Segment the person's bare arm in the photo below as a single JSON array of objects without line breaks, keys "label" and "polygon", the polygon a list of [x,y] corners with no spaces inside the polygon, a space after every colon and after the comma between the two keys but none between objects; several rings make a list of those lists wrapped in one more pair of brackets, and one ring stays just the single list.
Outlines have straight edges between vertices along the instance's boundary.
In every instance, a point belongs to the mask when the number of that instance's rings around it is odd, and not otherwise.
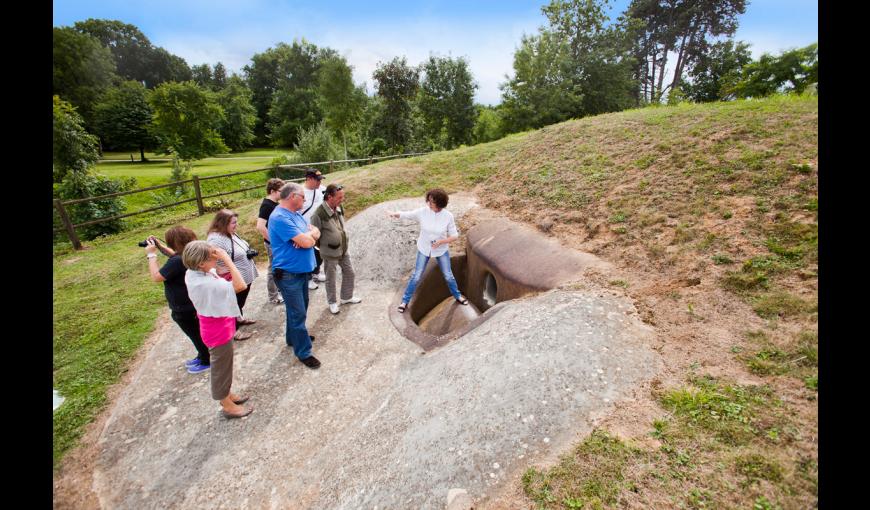
[{"label": "person's bare arm", "polygon": [[244,282],[243,277],[227,252],[219,248],[212,248],[217,255],[218,259],[222,261],[232,275],[232,280],[231,282],[236,293],[242,292],[247,288],[247,284]]},{"label": "person's bare arm", "polygon": [[145,250],[148,255],[155,255],[153,256],[148,256],[148,263],[150,276],[153,282],[164,282],[165,278],[160,274],[156,254],[158,248],[152,235],[145,241],[148,243]]},{"label": "person's bare arm", "polygon": [[269,237],[267,226],[267,222],[265,219],[257,217],[256,230],[261,233],[264,239],[268,241],[271,241]]}]

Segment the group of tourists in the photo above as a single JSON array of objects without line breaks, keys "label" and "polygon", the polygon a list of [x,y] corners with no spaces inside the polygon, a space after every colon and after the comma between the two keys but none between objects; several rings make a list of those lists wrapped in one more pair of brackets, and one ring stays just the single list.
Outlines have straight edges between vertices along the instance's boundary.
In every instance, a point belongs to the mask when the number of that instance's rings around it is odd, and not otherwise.
[{"label": "group of tourists", "polygon": [[[164,244],[154,236],[148,236],[145,249],[152,281],[162,282],[172,318],[193,343],[198,355],[185,363],[189,373],[211,371],[211,397],[219,401],[225,418],[239,418],[249,415],[254,408],[241,405],[249,399],[231,392],[233,369],[233,342],[250,339],[252,334],[239,328],[256,323],[242,314],[252,284],[259,274],[254,259],[258,253],[236,233],[239,215],[227,208],[217,212],[208,229],[206,241],[199,240],[191,229],[180,225],[167,230]],[[327,304],[332,315],[339,313],[341,305],[360,303],[362,299],[354,294],[355,275],[350,255],[342,205],[346,194],[342,185],[322,185],[323,176],[319,170],[308,169],[303,184],[269,178],[256,222],[256,229],[263,237],[269,262],[267,293],[270,302],[284,305],[286,316],[285,341],[303,365],[314,370],[322,365],[312,352],[312,340],[306,326],[310,290],[319,288],[318,281],[325,283]],[[420,223],[415,269],[407,285],[398,312],[405,312],[429,259],[434,256],[452,294],[462,306],[469,302],[460,292],[451,270],[448,245],[459,237],[452,213],[446,210],[448,195],[440,188],[426,192],[426,206],[412,211],[388,211],[388,217],[414,220]],[[336,293],[337,267],[341,270],[342,280],[338,297]],[[158,269],[157,251],[168,257],[166,263]]]}]

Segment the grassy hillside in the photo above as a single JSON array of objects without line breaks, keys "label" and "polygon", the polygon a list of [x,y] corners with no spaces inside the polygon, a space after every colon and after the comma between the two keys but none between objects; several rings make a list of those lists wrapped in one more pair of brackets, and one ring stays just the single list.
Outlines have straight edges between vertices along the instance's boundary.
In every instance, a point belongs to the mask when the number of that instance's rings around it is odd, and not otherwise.
[{"label": "grassy hillside", "polygon": [[[539,228],[568,246],[591,252],[615,264],[616,271],[588,284],[623,292],[636,306],[643,320],[656,327],[665,370],[649,389],[645,402],[614,411],[613,417],[557,465],[532,467],[521,482],[528,504],[551,508],[593,508],[599,506],[718,508],[791,508],[812,506],[816,500],[817,460],[817,191],[818,101],[811,97],[776,97],[763,100],[639,109],[566,122],[481,145],[339,172],[329,179],[346,185],[350,215],[383,200],[423,194],[430,187],[474,192],[482,205]],[[55,415],[55,459],[59,459],[105,402],[105,388],[117,378],[164,306],[159,285],[149,283],[143,254],[135,245],[145,230],[90,243],[92,249],[77,253],[60,252],[55,259],[55,386],[71,399]],[[244,199],[239,208],[251,240],[258,199]],[[82,361],[97,356],[100,381],[93,382],[93,370]],[[119,307],[132,307],[124,321],[112,321]],[[203,234],[206,218],[187,221]]]}]

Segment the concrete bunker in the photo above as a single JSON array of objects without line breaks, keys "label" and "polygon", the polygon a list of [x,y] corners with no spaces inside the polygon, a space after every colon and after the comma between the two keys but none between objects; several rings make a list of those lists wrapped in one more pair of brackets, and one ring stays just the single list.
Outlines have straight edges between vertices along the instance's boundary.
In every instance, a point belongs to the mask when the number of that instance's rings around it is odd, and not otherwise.
[{"label": "concrete bunker", "polygon": [[533,293],[550,290],[562,284],[579,278],[585,268],[600,262],[596,257],[564,247],[555,241],[528,227],[504,218],[481,222],[467,232],[465,254],[451,256],[451,266],[459,288],[469,301],[467,306],[459,305],[450,294],[439,268],[431,260],[424,272],[416,292],[404,314],[396,311],[408,279],[403,280],[390,307],[390,319],[401,333],[426,351],[442,346],[469,332],[496,314],[512,300]]}]

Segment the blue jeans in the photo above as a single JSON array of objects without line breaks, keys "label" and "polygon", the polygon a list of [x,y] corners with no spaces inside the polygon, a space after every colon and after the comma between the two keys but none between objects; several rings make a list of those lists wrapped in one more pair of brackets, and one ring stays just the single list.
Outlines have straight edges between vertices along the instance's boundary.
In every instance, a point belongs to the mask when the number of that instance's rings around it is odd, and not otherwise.
[{"label": "blue jeans", "polygon": [[300,360],[306,359],[311,356],[311,341],[305,324],[309,299],[308,281],[310,280],[310,273],[284,273],[283,277],[275,282],[284,300],[286,315],[286,344],[293,347],[294,353]]},{"label": "blue jeans", "polygon": [[[425,255],[418,250],[417,255],[415,269],[413,275],[408,283],[402,299],[402,303],[409,303],[414,293],[430,257]],[[459,300],[461,295],[451,269],[449,251],[435,258],[451,293],[455,299]]]}]

